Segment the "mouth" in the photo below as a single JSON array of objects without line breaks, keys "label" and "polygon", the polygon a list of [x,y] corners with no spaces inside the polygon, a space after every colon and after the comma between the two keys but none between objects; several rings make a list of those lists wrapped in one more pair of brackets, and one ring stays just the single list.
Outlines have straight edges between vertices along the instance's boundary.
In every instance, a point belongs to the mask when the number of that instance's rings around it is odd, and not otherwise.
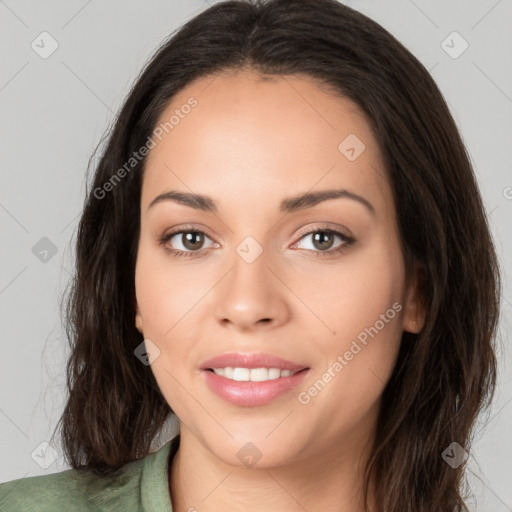
[{"label": "mouth", "polygon": [[290,377],[298,373],[308,370],[310,368],[304,368],[300,370],[293,371],[288,369],[272,368],[263,367],[257,368],[233,367],[223,367],[221,368],[207,368],[204,370],[214,373],[214,374],[236,382],[263,382]]},{"label": "mouth", "polygon": [[254,354],[227,353],[207,360],[201,366],[201,375],[207,386],[213,393],[227,402],[240,407],[252,407],[265,405],[278,398],[287,394],[294,388],[299,385],[310,372],[311,368],[303,364],[296,363],[270,354],[260,353]]}]

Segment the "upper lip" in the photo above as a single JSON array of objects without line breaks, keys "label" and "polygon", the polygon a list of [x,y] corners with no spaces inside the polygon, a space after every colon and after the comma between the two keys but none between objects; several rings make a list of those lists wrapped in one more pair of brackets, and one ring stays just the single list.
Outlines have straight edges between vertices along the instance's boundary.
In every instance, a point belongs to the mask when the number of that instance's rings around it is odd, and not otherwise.
[{"label": "upper lip", "polygon": [[284,370],[298,371],[309,367],[292,362],[271,354],[265,353],[254,353],[250,354],[234,353],[225,353],[202,362],[201,369],[205,370],[207,369],[231,367],[248,368],[275,368]]}]

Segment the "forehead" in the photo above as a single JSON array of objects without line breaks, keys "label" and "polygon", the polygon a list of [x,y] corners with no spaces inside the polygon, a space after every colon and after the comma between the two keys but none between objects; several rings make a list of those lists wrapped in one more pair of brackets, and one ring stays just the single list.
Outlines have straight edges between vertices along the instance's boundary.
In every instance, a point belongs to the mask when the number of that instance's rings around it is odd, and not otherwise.
[{"label": "forehead", "polygon": [[[227,71],[198,79],[180,91],[163,112],[158,125],[167,126],[146,159],[142,203],[148,205],[153,196],[171,188],[204,193],[219,197],[243,197],[245,201],[275,198],[276,204],[284,194],[291,195],[315,188],[343,187],[376,196],[374,202],[388,203],[391,197],[383,168],[380,150],[369,123],[355,103],[330,91],[310,77],[297,75],[277,76],[263,76],[253,71]],[[197,102],[193,108],[183,107],[190,104],[191,98]],[[174,116],[172,126],[168,121]]]}]

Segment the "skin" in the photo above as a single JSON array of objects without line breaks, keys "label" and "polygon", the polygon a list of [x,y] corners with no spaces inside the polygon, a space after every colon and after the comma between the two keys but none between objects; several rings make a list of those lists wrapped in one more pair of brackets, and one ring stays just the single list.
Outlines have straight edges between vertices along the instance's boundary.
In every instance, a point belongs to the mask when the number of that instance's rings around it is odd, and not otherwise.
[{"label": "skin", "polygon": [[[313,511],[341,509],[347,512],[362,511],[361,489],[363,469],[375,431],[381,395],[395,364],[403,330],[419,331],[425,318],[418,299],[418,270],[407,280],[392,195],[378,144],[365,118],[355,104],[304,76],[266,77],[248,69],[200,78],[181,91],[164,112],[163,122],[192,95],[199,104],[151,150],[146,165],[141,198],[141,227],[136,268],[136,324],[142,335],[157,345],[161,353],[150,366],[163,394],[180,421],[181,445],[171,465],[169,487],[174,510],[222,511]],[[268,352],[311,368],[301,385],[268,404],[255,407],[236,406],[217,396],[206,386],[199,365],[211,356],[232,352]],[[373,325],[395,302],[403,307],[339,373],[306,405],[297,400],[300,392],[307,391],[366,328]],[[362,196],[374,206],[374,215],[361,203],[349,198],[330,199],[315,206],[285,215],[278,210],[281,200],[306,192],[342,188]],[[169,255],[158,239],[180,226],[205,232],[204,242],[195,242],[201,255],[187,259]],[[218,213],[201,211],[167,200],[147,208],[155,197],[170,190],[206,194],[218,202]],[[351,235],[356,241],[340,253],[324,254],[345,243],[336,236],[330,244],[315,245],[312,231],[327,227]],[[248,236],[253,237],[264,252],[250,265],[236,253],[237,246]],[[354,162],[337,149],[349,134],[355,134],[367,147]],[[254,467],[245,466],[236,453],[250,441],[262,454]],[[177,250],[193,252],[180,233],[166,244]]]}]

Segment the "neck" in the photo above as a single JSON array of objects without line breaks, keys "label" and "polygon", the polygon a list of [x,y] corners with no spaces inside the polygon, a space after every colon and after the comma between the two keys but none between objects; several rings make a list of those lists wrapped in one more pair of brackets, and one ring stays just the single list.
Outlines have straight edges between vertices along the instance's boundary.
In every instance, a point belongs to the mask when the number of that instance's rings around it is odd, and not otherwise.
[{"label": "neck", "polygon": [[[339,510],[345,512],[364,512],[363,499],[363,470],[369,453],[366,448],[352,441],[338,444],[334,447],[326,444],[322,450],[279,466],[263,468],[238,466],[227,464],[205,447],[189,429],[181,424],[180,433],[180,446],[171,464],[170,488],[173,510],[214,512],[229,510],[235,512],[249,512],[265,510],[269,512],[286,510],[291,512],[323,510]],[[369,500],[370,510],[376,510],[373,503],[374,484],[370,485]]]}]

